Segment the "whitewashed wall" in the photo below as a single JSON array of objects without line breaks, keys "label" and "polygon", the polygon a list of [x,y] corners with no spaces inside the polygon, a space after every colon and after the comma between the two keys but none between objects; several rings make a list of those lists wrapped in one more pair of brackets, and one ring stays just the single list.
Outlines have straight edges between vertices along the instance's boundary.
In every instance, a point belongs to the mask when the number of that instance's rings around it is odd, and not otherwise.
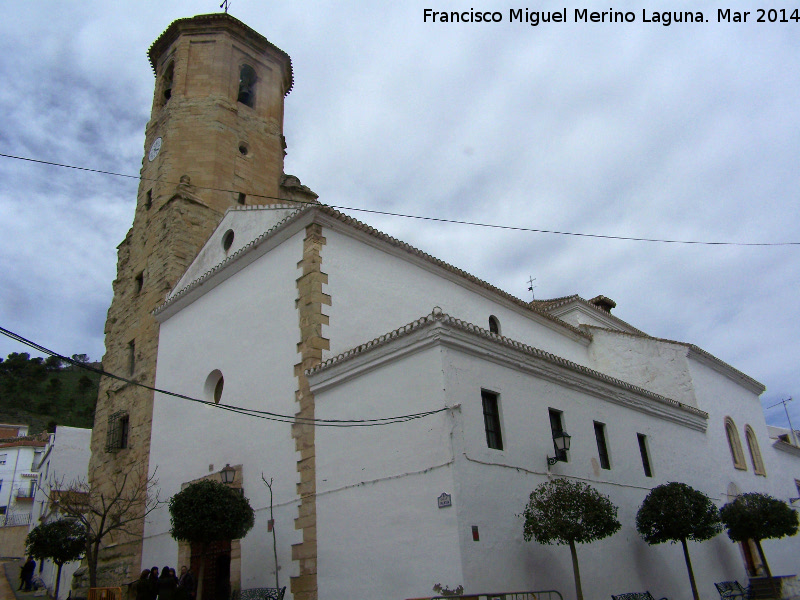
[{"label": "whitewashed wall", "polygon": [[[406,598],[435,595],[431,587],[437,583],[448,585],[463,578],[458,543],[458,506],[439,509],[437,499],[441,493],[454,494],[453,459],[450,435],[454,423],[450,414],[445,412],[414,421],[375,427],[353,428],[318,428],[316,434],[317,463],[318,567],[319,599],[326,600],[345,598]],[[319,418],[371,418],[414,413],[443,408],[445,400],[440,349],[434,347],[403,358],[390,359],[379,367],[372,365],[358,378],[326,388],[328,376],[335,375],[336,370],[313,380]]]},{"label": "whitewashed wall", "polygon": [[[292,415],[296,412],[294,366],[297,361],[298,317],[295,309],[297,264],[302,256],[303,232],[298,234],[161,323],[156,387],[203,399],[211,399],[204,389],[208,375],[218,368],[225,380],[221,403]],[[273,489],[281,582],[284,586],[295,568],[291,560],[291,544],[301,541],[294,527],[297,476],[294,445],[289,424],[243,416],[156,393],[150,461],[150,470],[157,469],[162,497],[167,499],[181,489],[181,485],[219,470],[227,464],[243,464],[244,492],[257,514],[255,527],[242,542],[242,587],[274,586],[274,568],[270,534],[266,533],[270,493],[261,481],[261,474],[274,480]],[[176,565],[178,546],[169,534],[169,515],[166,506],[153,514],[146,525],[142,568],[158,565]]]},{"label": "whitewashed wall", "polygon": [[329,309],[330,325],[327,329],[331,343],[331,357],[430,313],[436,305],[446,313],[488,329],[490,314],[499,318],[502,335],[548,351],[582,364],[589,363],[586,348],[588,341],[547,322],[546,318],[534,316],[525,309],[498,298],[492,299],[492,294],[476,285],[468,289],[404,259],[373,248],[340,232],[324,228],[327,244],[322,250],[323,270],[330,276],[326,291],[334,299]]},{"label": "whitewashed wall", "polygon": [[[58,426],[55,433],[50,435],[50,439],[38,469],[39,483],[34,500],[33,514],[31,529],[43,522],[51,507],[48,498],[52,489],[62,489],[75,481],[87,481],[92,429]],[[44,560],[37,568],[37,574],[41,577],[52,596],[55,591],[58,568],[49,560]],[[80,567],[80,560],[63,564],[59,594],[59,600],[69,597],[73,573]]]},{"label": "whitewashed wall", "polygon": [[[628,407],[611,393],[599,396],[584,382],[568,381],[515,367],[507,351],[481,357],[461,346],[432,341],[412,354],[374,354],[357,370],[347,362],[312,377],[316,392],[318,418],[375,418],[460,404],[460,409],[408,423],[363,429],[317,428],[316,437],[319,598],[429,596],[434,583],[476,591],[557,588],[570,600],[573,596],[569,549],[522,542],[521,513],[531,489],[548,478],[544,460],[553,453],[547,407],[563,411],[564,426],[573,437],[569,463],[557,463],[551,473],[590,482],[618,504],[623,530],[611,539],[579,549],[584,577],[598,597],[620,592],[650,589],[657,597],[690,598],[681,549],[677,546],[646,547],[633,528],[636,510],[651,487],[674,480],[685,481],[722,503],[732,482],[745,491],[768,491],[779,497],[787,496],[789,478],[777,474],[790,459],[775,457],[769,445],[757,395],[665,343],[649,342],[620,349],[618,338],[600,336],[593,350],[588,341],[472,284],[461,285],[427,268],[346,235],[339,224],[323,229],[322,271],[328,274],[330,325],[322,330],[332,345],[326,359],[428,314],[435,305],[451,315],[488,329],[489,315],[498,317],[503,335],[592,368],[602,368],[619,377],[709,412],[706,430],[697,430],[698,416],[666,418]],[[202,398],[208,373],[218,368],[226,378],[222,402],[290,415],[296,411],[294,365],[298,361],[297,264],[302,256],[303,223],[296,223],[290,237],[241,270],[234,269],[181,304],[181,310],[162,317],[156,387]],[[242,587],[273,586],[271,537],[266,531],[267,492],[259,475],[273,476],[282,586],[297,569],[291,558],[291,544],[301,541],[293,526],[296,513],[296,455],[289,425],[239,416],[156,394],[150,464],[158,469],[163,496],[171,497],[183,484],[229,464],[243,464],[245,493],[258,512],[256,527],[242,542]],[[722,536],[710,542],[690,545],[703,596],[713,598],[713,581],[745,577],[739,549]],[[754,427],[768,471],[766,478],[732,468],[722,419],[733,416],[744,444],[744,424]],[[178,546],[169,535],[169,515],[165,508],[152,516],[145,528],[143,567],[176,563]],[[500,393],[505,450],[486,449],[480,388]],[[592,421],[605,422],[612,470],[599,469]],[[797,542],[765,544],[771,563],[788,568]],[[646,478],[642,468],[636,433],[647,434],[654,477]],[[437,509],[435,500],[442,491],[454,494],[451,509]],[[480,542],[472,542],[471,526],[479,526]]]},{"label": "whitewashed wall", "polygon": [[[444,404],[455,407],[455,429],[450,419],[427,418],[425,432],[407,429],[390,430],[378,444],[359,432],[356,443],[340,444],[335,432],[323,432],[317,442],[330,458],[318,465],[320,478],[335,478],[345,486],[359,481],[361,472],[366,483],[332,493],[320,501],[320,560],[321,588],[333,598],[349,590],[357,596],[375,596],[377,581],[370,581],[371,574],[387,572],[410,564],[413,581],[383,590],[385,597],[412,597],[426,594],[436,581],[452,587],[462,583],[468,593],[558,589],[566,599],[574,598],[570,552],[566,546],[546,546],[522,540],[522,513],[530,491],[552,476],[564,476],[593,485],[618,505],[622,530],[607,540],[577,548],[584,582],[593,597],[644,589],[679,600],[692,597],[680,545],[647,546],[635,530],[635,514],[651,487],[672,481],[683,481],[709,495],[719,506],[728,500],[725,491],[730,480],[750,476],[750,491],[778,492],[767,478],[734,469],[723,437],[637,411],[562,382],[538,378],[496,359],[488,360],[452,347],[445,339],[438,345],[397,361],[354,366],[352,371],[364,374],[346,380],[346,363],[339,364],[328,376],[337,384],[317,392],[317,402],[324,414],[334,415],[345,408],[378,411],[377,406],[394,406],[407,397],[417,397],[417,384],[427,384],[427,372],[443,373]],[[400,489],[401,498],[393,497],[395,479],[377,478],[395,473],[386,463],[405,451],[403,430],[416,454],[408,458],[409,469],[452,431],[453,466],[446,469],[453,483],[453,514],[457,515],[457,543],[428,550],[425,543],[437,528],[437,515],[427,504],[433,494],[417,493],[443,484],[434,469]],[[739,547],[722,534],[707,543],[689,543],[701,597],[714,598],[714,581],[746,578]],[[486,448],[480,389],[499,393],[504,446],[502,451]],[[564,426],[573,437],[568,463],[557,463],[548,475],[545,461],[553,452],[548,411],[550,407],[563,411]],[[797,539],[766,544],[769,561],[783,568],[797,555]],[[605,422],[612,469],[599,469],[593,421]],[[647,434],[653,477],[644,476],[636,433]],[[728,387],[727,380],[710,370],[695,374],[698,381],[708,376],[711,396]],[[422,526],[415,544],[406,542],[409,527]],[[479,528],[480,542],[472,540],[472,526]],[[322,388],[322,373],[311,379]],[[460,556],[460,570],[449,562]],[[453,532],[436,534],[452,541]],[[740,419],[751,420],[746,410]]]},{"label": "whitewashed wall", "polygon": [[[35,481],[35,477],[31,477],[34,471],[35,453],[43,451],[43,447],[25,446],[16,446],[12,447],[0,448],[0,455],[6,454],[6,465],[0,465],[0,479],[2,483],[0,490],[0,506],[6,506],[8,514],[18,514],[29,513],[32,507],[32,503],[29,499],[18,502],[16,496],[17,490],[21,489],[26,493],[30,491],[31,483]],[[0,523],[6,518],[0,514]]]}]

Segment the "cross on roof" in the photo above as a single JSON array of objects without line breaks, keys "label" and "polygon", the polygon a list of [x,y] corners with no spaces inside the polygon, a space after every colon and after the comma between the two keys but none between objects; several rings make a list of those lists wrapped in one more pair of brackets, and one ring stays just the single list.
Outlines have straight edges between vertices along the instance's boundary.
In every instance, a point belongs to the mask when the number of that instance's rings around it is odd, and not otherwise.
[{"label": "cross on roof", "polygon": [[536,281],[536,278],[532,278],[532,276],[529,276],[529,279],[527,283],[529,284],[528,291],[530,291],[532,295],[532,300],[535,300],[535,296],[534,291],[533,291],[536,286],[534,286],[533,282]]}]

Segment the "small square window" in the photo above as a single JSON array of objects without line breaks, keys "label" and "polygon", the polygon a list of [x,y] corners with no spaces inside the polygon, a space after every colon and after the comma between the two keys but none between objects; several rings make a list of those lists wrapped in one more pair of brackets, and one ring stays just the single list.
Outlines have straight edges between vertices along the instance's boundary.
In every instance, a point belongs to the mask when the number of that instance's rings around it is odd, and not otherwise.
[{"label": "small square window", "polygon": [[503,446],[499,412],[498,394],[491,392],[482,389],[481,393],[484,418],[487,446],[492,449],[503,450]]},{"label": "small square window", "polygon": [[638,442],[643,466],[644,472],[647,477],[652,477],[652,473],[647,445],[647,437],[643,434],[637,433]]}]

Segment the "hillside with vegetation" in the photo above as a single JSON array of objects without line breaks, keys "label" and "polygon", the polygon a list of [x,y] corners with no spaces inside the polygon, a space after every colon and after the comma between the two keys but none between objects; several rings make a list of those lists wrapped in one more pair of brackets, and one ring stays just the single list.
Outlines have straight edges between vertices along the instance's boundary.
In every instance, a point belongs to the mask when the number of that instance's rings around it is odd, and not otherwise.
[{"label": "hillside with vegetation", "polygon": [[[82,367],[66,363],[56,357],[32,357],[27,353],[10,353],[6,359],[0,358],[0,423],[28,424],[30,433],[38,433],[45,430],[53,431],[53,425],[92,428],[100,375]],[[99,368],[99,364],[89,363],[89,357],[84,354],[76,354],[71,358],[80,363]]]}]

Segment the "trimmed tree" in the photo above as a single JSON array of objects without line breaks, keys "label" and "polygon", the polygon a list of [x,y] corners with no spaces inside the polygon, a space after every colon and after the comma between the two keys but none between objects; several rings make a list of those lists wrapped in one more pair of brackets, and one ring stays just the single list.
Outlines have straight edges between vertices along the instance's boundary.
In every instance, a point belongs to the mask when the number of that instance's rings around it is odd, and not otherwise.
[{"label": "trimmed tree", "polygon": [[653,545],[666,542],[675,543],[680,541],[682,545],[694,600],[699,600],[698,593],[687,544],[687,540],[704,541],[716,536],[721,530],[721,526],[718,509],[706,495],[684,483],[672,482],[653,488],[644,500],[637,514],[636,521],[637,530],[647,544]]},{"label": "trimmed tree", "polygon": [[568,544],[571,552],[577,599],[583,600],[578,559],[575,544],[592,542],[610,536],[620,529],[620,523],[616,520],[617,508],[608,498],[587,484],[561,479],[556,479],[539,485],[531,494],[529,501],[523,513],[524,521],[523,536],[526,541],[535,540],[542,544]]},{"label": "trimmed tree", "polygon": [[[169,509],[171,517],[171,535],[175,540],[201,544],[205,555],[208,544],[218,541],[238,539],[245,537],[254,524],[254,512],[247,499],[238,491],[220,482],[209,480],[202,480],[189,485],[171,498],[169,502]],[[203,557],[198,575],[197,600],[202,600],[202,593],[205,562]]]},{"label": "trimmed tree", "polygon": [[791,508],[784,502],[766,494],[756,493],[747,493],[737,497],[734,501],[723,506],[720,510],[721,519],[727,529],[729,538],[735,542],[744,542],[751,539],[755,542],[762,562],[769,577],[772,577],[761,543],[762,539],[780,538],[795,535],[798,530],[798,516],[796,511]]},{"label": "trimmed tree", "polygon": [[57,572],[54,598],[58,598],[62,568],[65,563],[77,560],[83,557],[86,547],[86,530],[80,522],[68,519],[62,519],[41,524],[31,530],[26,539],[26,554],[40,560],[51,559],[57,567]]}]

